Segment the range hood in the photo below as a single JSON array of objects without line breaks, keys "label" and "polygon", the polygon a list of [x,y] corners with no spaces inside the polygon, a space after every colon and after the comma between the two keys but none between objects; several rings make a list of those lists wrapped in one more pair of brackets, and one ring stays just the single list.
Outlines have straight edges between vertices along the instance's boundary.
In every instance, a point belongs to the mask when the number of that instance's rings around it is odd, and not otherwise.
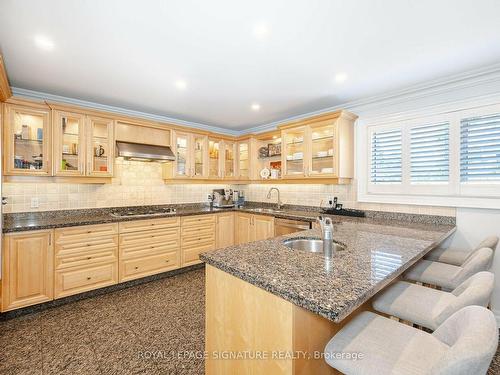
[{"label": "range hood", "polygon": [[118,141],[116,142],[117,150],[117,157],[123,157],[127,160],[150,161],[164,162],[171,161],[175,160],[175,156],[169,146],[163,146],[144,144],[128,142]]}]

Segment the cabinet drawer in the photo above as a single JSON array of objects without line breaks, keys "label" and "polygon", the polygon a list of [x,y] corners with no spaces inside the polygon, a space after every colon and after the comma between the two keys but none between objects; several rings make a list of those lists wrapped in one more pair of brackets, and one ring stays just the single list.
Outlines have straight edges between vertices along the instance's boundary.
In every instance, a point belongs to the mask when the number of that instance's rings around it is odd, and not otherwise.
[{"label": "cabinet drawer", "polygon": [[65,257],[67,256],[72,257],[77,254],[88,252],[92,252],[100,250],[111,249],[118,247],[118,235],[111,236],[95,237],[95,238],[91,235],[87,235],[87,241],[81,240],[74,242],[64,242],[56,243],[55,248],[55,252],[56,256],[61,257]]},{"label": "cabinet drawer", "polygon": [[117,261],[118,247],[107,247],[100,249],[100,248],[62,256],[56,256],[55,261],[55,270],[70,268],[71,267],[80,267],[89,266],[98,263]]},{"label": "cabinet drawer", "polygon": [[72,269],[56,271],[55,284],[55,298],[59,298],[99,288],[115,284],[117,283],[118,276],[117,267],[117,262],[109,262],[78,269]]},{"label": "cabinet drawer", "polygon": [[215,225],[211,224],[206,224],[201,226],[195,227],[182,227],[181,230],[181,236],[182,238],[187,237],[195,237],[201,235],[205,235],[215,233],[216,227],[215,229]]},{"label": "cabinet drawer", "polygon": [[135,247],[139,245],[147,245],[157,243],[163,243],[167,242],[178,241],[180,232],[179,228],[173,228],[169,229],[160,229],[150,230],[139,232],[126,233],[120,235],[120,247],[127,247],[131,246]]},{"label": "cabinet drawer", "polygon": [[212,244],[214,247],[215,243],[215,234],[216,233],[213,232],[209,233],[205,233],[207,234],[200,233],[199,235],[186,237],[182,237],[181,242],[181,247],[183,248],[187,248],[199,246],[203,244],[204,245],[208,245]]},{"label": "cabinet drawer", "polygon": [[178,268],[179,263],[178,251],[134,259],[124,260],[120,261],[120,282],[147,276]]},{"label": "cabinet drawer", "polygon": [[118,234],[118,224],[114,223],[115,224],[104,224],[83,226],[67,228],[61,228],[55,229],[55,243],[60,244],[69,242],[73,242],[86,241],[95,237],[99,236],[114,235]]},{"label": "cabinet drawer", "polygon": [[119,225],[119,229],[120,233],[143,231],[153,229],[162,229],[176,227],[180,226],[180,221],[178,217],[174,217],[170,218],[161,218],[155,219],[139,220],[127,222],[121,222]]},{"label": "cabinet drawer", "polygon": [[187,226],[198,227],[205,224],[215,224],[215,219],[216,219],[215,215],[211,214],[212,215],[196,215],[187,217],[183,217],[181,221],[181,225],[183,228],[187,228]]},{"label": "cabinet drawer", "polygon": [[213,250],[215,246],[213,242],[212,244],[204,244],[199,246],[195,246],[190,248],[183,248],[182,251],[182,266],[187,266],[197,264],[202,262],[199,258],[199,254],[209,251]]},{"label": "cabinet drawer", "polygon": [[120,259],[127,259],[147,256],[155,254],[176,251],[180,251],[180,245],[178,239],[167,242],[150,244],[145,244],[133,246],[120,247]]}]

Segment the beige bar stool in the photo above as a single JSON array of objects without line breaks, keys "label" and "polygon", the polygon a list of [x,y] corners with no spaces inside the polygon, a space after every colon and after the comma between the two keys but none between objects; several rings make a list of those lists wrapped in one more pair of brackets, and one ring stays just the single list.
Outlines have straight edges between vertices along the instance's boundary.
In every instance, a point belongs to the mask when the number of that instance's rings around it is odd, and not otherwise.
[{"label": "beige bar stool", "polygon": [[376,311],[434,330],[438,328],[443,322],[453,314],[462,308],[467,306],[476,305],[485,307],[488,306],[494,286],[494,273],[484,271],[475,274],[461,284],[451,292],[446,292],[402,281],[398,281],[390,286],[379,295],[374,298],[372,305]]},{"label": "beige bar stool", "polygon": [[[327,344],[325,350],[325,360],[332,367],[345,374],[368,375],[415,374],[466,375],[486,374],[498,346],[498,331],[496,321],[492,312],[481,306],[468,306],[458,311],[449,318],[431,334],[370,312],[362,312],[338,332]],[[356,353],[363,354],[359,359],[353,359]]]},{"label": "beige bar stool", "polygon": [[434,285],[440,287],[444,290],[450,291],[456,288],[468,278],[478,272],[482,271],[486,271],[490,269],[493,259],[493,250],[489,248],[480,248],[473,253],[462,265],[458,266],[426,260],[422,260],[417,263],[404,274],[404,278],[411,281]]},{"label": "beige bar stool", "polygon": [[476,248],[469,250],[461,250],[450,248],[438,248],[432,251],[425,256],[424,259],[455,265],[462,265],[473,252],[481,248],[486,247],[491,248],[494,252],[496,248],[499,240],[498,236],[489,236],[480,243]]}]

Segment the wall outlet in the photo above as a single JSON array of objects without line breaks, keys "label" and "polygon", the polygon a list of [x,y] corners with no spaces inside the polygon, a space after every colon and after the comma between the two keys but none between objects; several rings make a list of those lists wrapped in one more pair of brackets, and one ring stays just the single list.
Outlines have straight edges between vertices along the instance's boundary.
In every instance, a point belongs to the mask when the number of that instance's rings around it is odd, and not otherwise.
[{"label": "wall outlet", "polygon": [[31,200],[31,208],[39,208],[39,198],[37,197],[32,197]]}]

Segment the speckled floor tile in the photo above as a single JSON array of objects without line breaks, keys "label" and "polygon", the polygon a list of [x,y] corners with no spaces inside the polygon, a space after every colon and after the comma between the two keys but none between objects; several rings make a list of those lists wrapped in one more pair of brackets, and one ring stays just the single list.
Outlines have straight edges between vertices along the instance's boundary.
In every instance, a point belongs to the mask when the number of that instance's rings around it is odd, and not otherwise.
[{"label": "speckled floor tile", "polygon": [[[204,373],[204,360],[196,355],[204,350],[204,269],[184,274],[58,307],[6,321],[0,323],[0,374],[12,375],[97,374],[124,374],[195,375]],[[500,348],[489,370],[488,375],[500,375]]]}]

